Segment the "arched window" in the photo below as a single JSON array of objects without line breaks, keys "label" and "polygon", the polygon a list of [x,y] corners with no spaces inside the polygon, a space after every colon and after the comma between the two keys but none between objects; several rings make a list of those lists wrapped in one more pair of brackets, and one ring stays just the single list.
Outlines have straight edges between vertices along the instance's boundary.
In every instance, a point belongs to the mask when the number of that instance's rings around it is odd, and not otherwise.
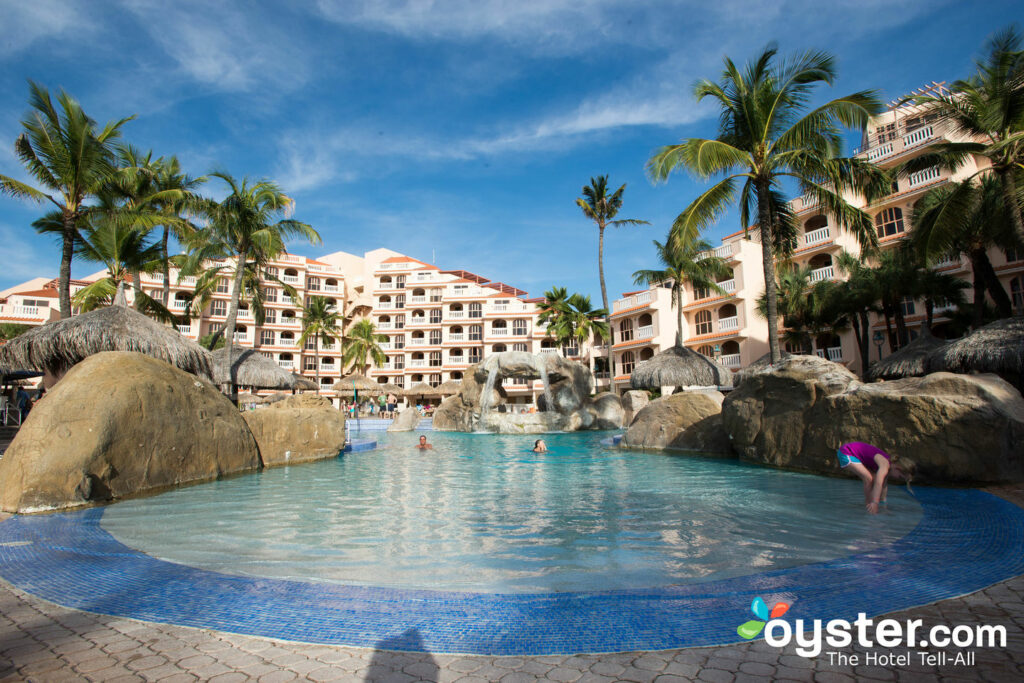
[{"label": "arched window", "polygon": [[515,336],[525,336],[527,333],[527,324],[526,320],[522,319],[514,319],[512,327],[512,334]]},{"label": "arched window", "polygon": [[639,361],[644,361],[652,358],[654,354],[654,350],[650,347],[646,347],[639,351]]},{"label": "arched window", "polygon": [[826,216],[822,215],[816,215],[807,220],[804,225],[804,232],[809,233],[828,226],[828,221]]},{"label": "arched window", "polygon": [[440,329],[430,330],[429,343],[432,345],[440,345],[442,342],[442,332]]},{"label": "arched window", "polygon": [[507,329],[507,322],[502,319],[497,319],[492,322],[492,330],[503,330]]},{"label": "arched window", "polygon": [[279,336],[280,340],[280,344],[285,346],[289,346],[294,344],[295,337],[293,332],[289,331],[282,331]]},{"label": "arched window", "polygon": [[620,363],[623,374],[631,374],[635,366],[635,357],[633,351],[627,351],[622,354]]},{"label": "arched window", "polygon": [[505,344],[495,344],[492,349],[494,353],[499,353],[507,351],[507,348]]},{"label": "arched window", "polygon": [[711,345],[702,345],[696,350],[701,354],[707,357],[712,358],[714,357],[714,347]]},{"label": "arched window", "polygon": [[394,349],[401,349],[405,347],[405,335],[396,335],[391,337],[391,342]]},{"label": "arched window", "polygon": [[711,311],[703,310],[705,311],[699,311],[695,316],[696,336],[704,335],[712,333],[712,316]]},{"label": "arched window", "polygon": [[455,380],[461,380],[463,377],[463,373],[460,371],[452,371],[450,374],[450,379]]},{"label": "arched window", "polygon": [[718,309],[718,314],[719,320],[726,318],[733,318],[737,316],[737,309],[735,305],[731,304],[727,304]]},{"label": "arched window", "polygon": [[474,325],[469,327],[468,332],[468,339],[471,341],[478,341],[482,339],[482,331],[483,329],[481,325]]},{"label": "arched window", "polygon": [[633,324],[632,320],[627,318],[621,321],[620,326],[620,342],[632,341],[633,337]]},{"label": "arched window", "polygon": [[454,348],[449,350],[449,358],[451,362],[456,363],[462,363],[464,359],[464,355],[462,349],[458,348]]},{"label": "arched window", "polygon": [[438,387],[441,383],[441,374],[437,373],[429,375],[429,383],[431,387]]},{"label": "arched window", "polygon": [[904,227],[903,214],[901,209],[897,207],[889,207],[879,212],[875,217],[875,225],[877,234],[879,238],[890,236],[904,232]]},{"label": "arched window", "polygon": [[482,318],[482,304],[478,303],[470,303],[468,310],[468,317],[473,318]]},{"label": "arched window", "polygon": [[642,313],[639,317],[638,323],[639,327],[651,326],[653,321],[651,314],[647,313]]},{"label": "arched window", "polygon": [[721,346],[721,353],[724,355],[732,355],[739,354],[740,350],[739,343],[734,340],[730,340],[725,342]]}]

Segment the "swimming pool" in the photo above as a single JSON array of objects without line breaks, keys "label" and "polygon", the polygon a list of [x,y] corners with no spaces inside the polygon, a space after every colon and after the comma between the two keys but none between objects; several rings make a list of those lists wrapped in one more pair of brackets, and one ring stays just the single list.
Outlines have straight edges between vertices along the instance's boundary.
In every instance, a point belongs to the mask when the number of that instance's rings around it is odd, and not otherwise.
[{"label": "swimming pool", "polygon": [[431,433],[432,451],[415,450],[417,434],[389,434],[375,451],[347,454],[339,459],[184,488],[156,496],[126,501],[109,507],[102,518],[102,527],[124,544],[158,558],[224,573],[370,586],[498,593],[525,593],[641,589],[722,578],[823,561],[884,546],[907,534],[921,520],[921,507],[910,497],[896,493],[889,510],[878,516],[864,515],[860,481],[824,478],[765,469],[726,460],[625,451],[601,446],[602,433],[548,435],[549,454],[530,452],[535,437]]}]

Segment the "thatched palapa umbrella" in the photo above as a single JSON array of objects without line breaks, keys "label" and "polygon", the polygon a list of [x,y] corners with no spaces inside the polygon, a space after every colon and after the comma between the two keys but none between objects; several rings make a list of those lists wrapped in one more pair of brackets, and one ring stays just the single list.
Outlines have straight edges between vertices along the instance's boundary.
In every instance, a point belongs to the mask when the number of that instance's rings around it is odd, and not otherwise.
[{"label": "thatched palapa umbrella", "polygon": [[359,373],[353,373],[353,374],[343,377],[333,385],[333,391],[340,396],[355,396],[362,392],[368,395],[375,395],[382,392],[382,385],[377,382],[370,379]]},{"label": "thatched palapa umbrella", "polygon": [[212,352],[215,379],[219,383],[230,383],[236,386],[243,386],[267,389],[288,389],[293,390],[318,388],[314,382],[285,370],[275,362],[253,349],[226,346]]},{"label": "thatched palapa umbrella", "polygon": [[437,388],[433,387],[427,383],[423,382],[420,382],[413,385],[408,389],[403,391],[404,396],[415,397],[417,396],[421,398],[428,396],[435,396],[439,395]]},{"label": "thatched palapa umbrella", "polygon": [[237,397],[239,405],[262,404],[266,402],[265,398],[249,393],[240,393]]},{"label": "thatched palapa umbrella", "polygon": [[873,381],[881,379],[887,380],[913,376],[922,376],[928,373],[926,361],[929,354],[945,346],[947,342],[932,335],[927,329],[923,329],[920,335],[904,347],[885,358],[872,364],[865,375],[867,379]]},{"label": "thatched palapa umbrella", "polygon": [[956,341],[950,343],[931,352],[925,361],[928,372],[945,371],[961,373],[996,373],[1019,388],[1024,387],[1024,317],[1017,316],[993,322]]},{"label": "thatched palapa umbrella", "polygon": [[679,387],[699,386],[704,387],[731,387],[733,383],[733,375],[732,371],[704,355],[685,347],[673,346],[638,364],[631,374],[631,386],[635,389],[656,389],[664,386]]},{"label": "thatched palapa umbrella", "polygon": [[461,389],[461,380],[452,379],[445,382],[438,386],[435,390],[439,396],[448,396],[458,394]]},{"label": "thatched palapa umbrella", "polygon": [[163,360],[185,371],[212,380],[212,360],[209,352],[174,329],[163,325],[128,307],[124,301],[124,295],[120,290],[114,305],[57,321],[53,321],[27,331],[0,347],[0,366],[49,372],[59,378],[70,368],[90,355],[108,351],[124,351],[141,353]]}]

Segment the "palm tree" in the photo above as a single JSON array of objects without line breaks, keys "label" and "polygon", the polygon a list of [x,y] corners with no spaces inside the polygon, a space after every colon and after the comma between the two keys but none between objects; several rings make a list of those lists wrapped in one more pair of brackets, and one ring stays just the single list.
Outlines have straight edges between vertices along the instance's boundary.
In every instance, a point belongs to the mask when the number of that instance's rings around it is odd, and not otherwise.
[{"label": "palm tree", "polygon": [[[1022,189],[1018,185],[1024,164],[1024,52],[1020,35],[1015,28],[1011,27],[996,34],[988,43],[987,61],[977,63],[977,73],[967,79],[955,81],[948,94],[915,96],[907,99],[917,104],[934,107],[935,111],[952,123],[954,131],[971,138],[971,142],[956,142],[944,141],[933,144],[928,152],[903,165],[902,172],[910,173],[937,165],[954,169],[960,167],[973,155],[984,157],[990,162],[991,172],[998,178],[1003,202],[1009,210],[1009,218],[1018,238],[1024,242],[1024,227]],[[987,167],[974,174],[989,172]]]},{"label": "palm tree", "polygon": [[675,345],[679,347],[683,346],[683,297],[684,285],[689,282],[694,289],[706,289],[723,295],[727,293],[717,283],[718,278],[725,278],[731,275],[731,271],[722,258],[713,255],[710,251],[712,246],[707,242],[696,237],[685,237],[674,242],[668,238],[665,244],[653,241],[659,260],[664,267],[659,270],[639,270],[633,273],[635,283],[651,286],[666,282],[672,282],[673,304],[677,313],[677,331]]},{"label": "palm tree", "polygon": [[572,326],[570,318],[569,294],[566,287],[553,287],[545,293],[544,301],[539,304],[538,322],[546,327],[546,335],[550,337],[559,348],[564,347],[572,336]]},{"label": "palm tree", "polygon": [[947,273],[938,272],[930,268],[924,268],[919,271],[915,284],[915,298],[921,299],[925,305],[926,313],[925,328],[930,332],[933,326],[934,310],[936,305],[951,305],[960,308],[966,301],[962,290],[969,285],[966,282]]},{"label": "palm tree", "polygon": [[791,252],[796,242],[796,222],[781,190],[783,179],[795,180],[804,194],[812,198],[844,228],[854,232],[863,248],[873,248],[878,240],[869,215],[845,202],[843,192],[861,192],[871,199],[889,191],[886,174],[865,160],[837,157],[841,148],[841,126],[863,128],[871,116],[883,108],[874,91],[862,91],[838,98],[804,113],[804,109],[816,83],[832,84],[836,75],[833,57],[825,53],[812,51],[775,66],[776,47],[770,45],[743,72],[727,57],[721,83],[701,79],[694,88],[697,101],[711,96],[721,108],[718,138],[712,139],[689,138],[677,145],[664,146],[646,163],[650,177],[663,182],[674,169],[685,168],[704,179],[720,173],[727,176],[697,197],[676,219],[672,228],[672,240],[691,238],[720,217],[737,197],[737,184],[743,182],[738,196],[743,229],[750,227],[752,209],[761,237],[771,362],[780,360],[774,257]]},{"label": "palm tree", "polygon": [[[607,187],[608,175],[603,175],[590,179],[590,185],[582,188],[583,198],[577,198],[576,202],[586,217],[595,222],[599,230],[599,241],[598,260],[603,309],[610,312],[603,268],[603,254],[604,232],[607,226],[636,225],[648,225],[648,221],[633,219],[615,219],[622,206],[622,198],[626,185],[624,184],[609,196]],[[609,372],[613,374],[611,347],[609,344],[606,351]]]},{"label": "palm tree", "polygon": [[221,179],[228,185],[230,192],[221,202],[209,208],[210,225],[198,231],[188,240],[191,248],[182,271],[186,274],[196,274],[210,261],[224,259],[234,261],[233,283],[224,331],[225,337],[231,344],[234,336],[238,309],[246,279],[246,272],[260,274],[268,262],[285,251],[285,239],[302,237],[314,244],[322,243],[319,235],[310,225],[288,218],[274,219],[288,214],[295,203],[274,182],[264,180],[251,182],[247,177],[240,182],[226,172],[215,172],[210,174]]},{"label": "palm tree", "polygon": [[1011,210],[1005,203],[1001,183],[996,176],[990,175],[979,179],[953,183],[929,191],[916,205],[913,217],[914,228],[910,235],[910,243],[921,258],[930,261],[940,260],[953,255],[965,254],[971,263],[974,291],[973,328],[980,327],[983,321],[984,299],[986,290],[995,304],[1000,317],[1009,317],[1012,313],[1012,304],[988,257],[989,248],[996,247],[1006,250],[1022,248],[1012,225]]},{"label": "palm tree", "polygon": [[176,199],[161,201],[159,207],[169,217],[162,225],[162,238],[160,244],[163,276],[162,293],[165,305],[169,304],[170,288],[170,269],[172,258],[168,250],[169,237],[173,235],[181,244],[187,242],[188,237],[195,232],[195,227],[185,218],[186,214],[201,214],[204,202],[194,191],[207,180],[204,176],[192,177],[184,173],[176,156],[157,158],[156,165],[157,171],[156,186],[159,191],[177,190],[181,195]]},{"label": "palm tree", "polygon": [[[796,266],[789,264],[778,269],[777,276],[777,312],[782,316],[784,328],[783,341],[791,347],[798,347],[805,353],[811,353],[815,327],[814,322],[815,302],[812,298],[813,286],[811,279],[811,268],[807,266]],[[761,317],[768,318],[768,306],[766,294],[762,294],[757,301],[757,309]]]},{"label": "palm tree", "polygon": [[334,304],[329,302],[327,298],[319,296],[313,296],[308,298],[303,308],[303,330],[298,340],[299,347],[303,348],[308,338],[312,337],[314,341],[315,373],[318,396],[320,388],[319,361],[319,342],[329,343],[340,337],[342,333],[340,327],[343,322],[343,317],[335,308]]},{"label": "palm tree", "polygon": [[874,271],[865,265],[861,259],[843,250],[836,259],[837,268],[849,277],[844,281],[838,282],[831,295],[839,300],[837,305],[848,315],[853,328],[861,361],[861,374],[864,379],[870,362],[870,345],[871,335],[869,313],[880,311],[876,303],[879,299],[878,282]]},{"label": "palm tree", "polygon": [[344,339],[345,346],[342,357],[343,366],[348,366],[351,362],[364,376],[369,365],[368,358],[376,365],[381,365],[386,362],[386,356],[379,345],[387,341],[389,337],[378,333],[372,321],[368,319],[363,319],[353,324]]},{"label": "palm tree", "polygon": [[607,309],[592,309],[590,296],[574,293],[567,299],[568,309],[568,320],[570,331],[569,341],[574,342],[579,349],[591,339],[598,340],[607,340],[610,336],[610,329],[607,320]]},{"label": "palm tree", "polygon": [[37,202],[50,201],[60,212],[62,249],[58,285],[61,319],[72,315],[70,291],[71,264],[78,230],[82,219],[90,210],[87,203],[115,171],[112,142],[119,137],[121,126],[134,116],[106,124],[102,130],[97,131],[95,122],[86,115],[78,102],[62,90],[57,99],[60,111],[55,106],[46,88],[30,80],[30,103],[32,110],[22,121],[23,132],[15,141],[15,150],[27,170],[43,190],[0,174],[0,191],[13,196],[31,199]]}]

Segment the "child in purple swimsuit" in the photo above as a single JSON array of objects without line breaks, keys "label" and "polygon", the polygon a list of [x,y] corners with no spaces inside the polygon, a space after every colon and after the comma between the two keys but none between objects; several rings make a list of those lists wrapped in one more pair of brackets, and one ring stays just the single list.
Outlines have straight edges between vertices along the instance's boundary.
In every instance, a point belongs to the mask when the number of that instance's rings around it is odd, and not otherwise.
[{"label": "child in purple swimsuit", "polygon": [[875,446],[862,442],[849,442],[841,445],[837,452],[840,468],[848,469],[861,478],[864,484],[865,503],[868,513],[877,514],[879,505],[885,504],[887,495],[887,477],[891,475],[908,482],[908,488],[913,472],[913,466],[909,461],[898,465],[892,462],[892,456]]}]

